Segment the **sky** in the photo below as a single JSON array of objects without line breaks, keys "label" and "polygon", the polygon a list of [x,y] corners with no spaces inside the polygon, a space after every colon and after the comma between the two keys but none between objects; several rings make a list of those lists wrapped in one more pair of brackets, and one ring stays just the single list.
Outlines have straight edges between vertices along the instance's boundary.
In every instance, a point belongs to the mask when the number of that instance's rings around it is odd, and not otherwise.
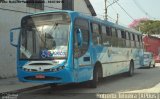
[{"label": "sky", "polygon": [[[160,0],[119,0],[118,2],[120,5],[120,6],[118,4],[116,3],[115,3],[112,5],[108,7],[108,16],[109,16],[108,20],[114,22],[117,18],[117,12],[119,16],[119,24],[120,24],[124,26],[128,26],[134,19],[145,18],[146,18],[154,20],[160,20]],[[97,17],[102,18],[104,18],[104,7],[105,5],[104,0],[90,0],[90,1],[92,4],[97,14]],[[115,0],[107,0],[107,5],[108,5],[114,1]],[[120,8],[121,5],[123,7],[123,8],[125,11],[124,12],[121,7]],[[126,11],[129,14],[129,17],[125,12]]]}]

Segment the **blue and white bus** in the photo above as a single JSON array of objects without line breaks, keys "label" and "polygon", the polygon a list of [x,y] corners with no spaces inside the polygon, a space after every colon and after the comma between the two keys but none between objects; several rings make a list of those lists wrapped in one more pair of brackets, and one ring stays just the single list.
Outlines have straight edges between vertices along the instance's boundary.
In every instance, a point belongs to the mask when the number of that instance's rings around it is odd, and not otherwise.
[{"label": "blue and white bus", "polygon": [[[142,41],[142,34],[139,32],[107,21],[101,20],[97,18],[89,16],[73,11],[65,11],[51,11],[38,13],[26,16],[21,19],[21,28],[15,28],[10,30],[10,40],[11,44],[17,48],[17,71],[19,80],[23,82],[31,82],[46,83],[57,84],[78,83],[82,82],[89,81],[91,87],[97,87],[97,83],[100,78],[109,76],[125,72],[129,75],[132,76],[134,72],[134,68],[140,67],[142,60],[143,56]],[[18,35],[14,32],[19,30]],[[13,37],[18,37],[18,41]]]}]

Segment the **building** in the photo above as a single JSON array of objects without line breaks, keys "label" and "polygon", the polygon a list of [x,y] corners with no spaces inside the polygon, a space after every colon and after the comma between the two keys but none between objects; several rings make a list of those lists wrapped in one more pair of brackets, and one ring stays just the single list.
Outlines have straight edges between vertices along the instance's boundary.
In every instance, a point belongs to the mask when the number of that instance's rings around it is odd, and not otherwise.
[{"label": "building", "polygon": [[155,62],[159,63],[160,61],[160,38],[154,36],[146,35],[143,37],[144,49],[146,50],[144,51],[151,52],[153,53]]},{"label": "building", "polygon": [[[11,77],[16,75],[16,48],[15,48],[10,45],[9,38],[9,31],[11,28],[20,27],[20,22],[22,17],[28,14],[35,13],[40,11],[53,10],[73,10],[77,11],[94,16],[96,16],[96,14],[89,0],[62,0],[64,1],[58,0],[0,0],[0,78],[2,78]],[[41,3],[38,3],[39,2]]]}]

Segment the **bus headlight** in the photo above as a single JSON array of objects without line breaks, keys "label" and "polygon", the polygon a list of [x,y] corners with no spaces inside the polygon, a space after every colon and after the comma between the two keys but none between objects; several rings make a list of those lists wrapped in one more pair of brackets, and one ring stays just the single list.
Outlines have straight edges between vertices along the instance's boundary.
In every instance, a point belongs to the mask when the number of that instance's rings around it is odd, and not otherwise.
[{"label": "bus headlight", "polygon": [[64,66],[60,66],[60,67],[52,69],[50,69],[50,71],[55,72],[57,72],[64,69],[66,67]]},{"label": "bus headlight", "polygon": [[61,66],[57,68],[59,70],[57,71],[62,70],[64,69],[64,66]]},{"label": "bus headlight", "polygon": [[29,73],[30,69],[23,68],[24,71],[28,71]]}]

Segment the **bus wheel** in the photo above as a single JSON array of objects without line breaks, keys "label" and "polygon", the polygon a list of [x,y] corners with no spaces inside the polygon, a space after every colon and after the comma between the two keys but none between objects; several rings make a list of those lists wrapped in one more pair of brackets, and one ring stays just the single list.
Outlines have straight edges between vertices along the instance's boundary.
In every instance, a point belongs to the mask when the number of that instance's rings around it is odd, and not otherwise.
[{"label": "bus wheel", "polygon": [[133,76],[134,72],[134,62],[132,61],[131,60],[130,65],[128,73],[128,76]]},{"label": "bus wheel", "polygon": [[98,69],[99,68],[95,67],[93,73],[93,80],[90,81],[90,87],[93,88],[97,88],[98,78],[99,78]]},{"label": "bus wheel", "polygon": [[155,68],[155,64],[153,64],[153,68]]}]

